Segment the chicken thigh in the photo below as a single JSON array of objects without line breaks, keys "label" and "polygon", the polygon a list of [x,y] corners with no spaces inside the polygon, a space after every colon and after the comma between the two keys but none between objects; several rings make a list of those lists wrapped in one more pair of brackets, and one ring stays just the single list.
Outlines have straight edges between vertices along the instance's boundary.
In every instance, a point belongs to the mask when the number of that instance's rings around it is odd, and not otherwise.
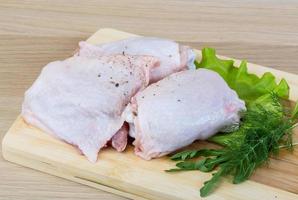
[{"label": "chicken thigh", "polygon": [[130,123],[130,135],[135,138],[134,144],[135,148],[135,153],[139,156],[147,160],[167,154],[190,144],[196,140],[202,139],[206,139],[214,134],[231,126],[236,126],[240,119],[239,112],[245,109],[245,103],[239,99],[235,91],[229,88],[225,81],[215,72],[205,69],[199,69],[194,71],[190,70],[175,73],[156,83],[152,84],[142,91],[137,94],[123,113],[124,118]]},{"label": "chicken thigh", "polygon": [[90,57],[97,57],[103,55],[119,54],[128,55],[147,55],[157,57],[160,61],[160,66],[155,68],[151,70],[150,75],[150,83],[155,82],[175,72],[187,69],[195,69],[194,63],[195,55],[193,51],[189,47],[181,45],[173,41],[164,39],[149,37],[136,37],[117,41],[95,46],[84,42],[79,42],[79,50],[77,55],[81,56]]},{"label": "chicken thigh", "polygon": [[22,115],[27,122],[38,127],[47,132],[65,141],[78,147],[81,151],[90,161],[95,162],[97,159],[98,152],[116,134],[114,143],[112,140],[112,145],[120,151],[125,148],[127,141],[127,128],[121,115],[133,95],[148,85],[149,79],[149,70],[160,63],[154,58],[149,56],[130,56],[116,55],[114,56],[103,56],[97,59],[93,59],[75,56],[62,61],[58,61],[50,63],[43,69],[40,75],[31,88],[26,91],[22,109]]}]

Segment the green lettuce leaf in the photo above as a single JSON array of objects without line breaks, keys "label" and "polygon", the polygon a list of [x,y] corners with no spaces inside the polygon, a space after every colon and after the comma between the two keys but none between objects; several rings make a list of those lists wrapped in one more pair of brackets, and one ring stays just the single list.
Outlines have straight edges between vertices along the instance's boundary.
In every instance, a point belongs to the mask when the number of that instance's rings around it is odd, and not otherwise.
[{"label": "green lettuce leaf", "polygon": [[202,59],[199,63],[195,62],[197,68],[204,68],[209,69],[215,71],[222,76],[227,83],[232,89],[236,91],[239,97],[247,103],[251,102],[263,95],[271,92],[275,92],[280,98],[288,99],[289,95],[289,87],[286,81],[283,78],[277,85],[274,75],[268,72],[264,73],[262,77],[258,77],[257,75],[248,73],[247,69],[247,65],[246,61],[242,61],[239,67],[236,67],[233,60],[227,60],[219,59],[216,55],[215,49],[211,48],[204,48],[202,51]]}]

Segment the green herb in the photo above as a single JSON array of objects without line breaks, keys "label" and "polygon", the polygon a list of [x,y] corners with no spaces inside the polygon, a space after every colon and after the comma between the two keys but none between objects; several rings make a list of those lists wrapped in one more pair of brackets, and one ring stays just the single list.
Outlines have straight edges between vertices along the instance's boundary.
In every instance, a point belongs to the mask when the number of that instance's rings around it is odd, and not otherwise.
[{"label": "green herb", "polygon": [[[177,169],[166,170],[169,172],[193,170],[199,170],[205,172],[213,171],[215,168],[219,168],[216,172],[212,174],[212,178],[208,181],[206,181],[200,191],[201,196],[204,197],[211,193],[223,177],[231,175],[233,178],[233,183],[236,184],[240,183],[248,179],[252,174],[256,168],[268,162],[269,156],[275,156],[279,153],[280,144],[284,144],[286,148],[291,149],[292,145],[292,130],[295,125],[293,120],[284,112],[281,104],[278,100],[275,95],[271,94],[265,98],[267,102],[266,104],[256,104],[245,112],[241,128],[232,135],[230,140],[226,143],[226,147],[222,149],[213,149],[191,150],[178,153],[171,157],[171,159],[176,161],[181,160],[176,165]],[[197,160],[194,159],[200,157],[204,157],[203,159]]]},{"label": "green herb", "polygon": [[[292,129],[296,126],[295,121],[298,117],[298,102],[291,113],[288,112],[289,108],[286,108],[281,104],[280,99],[288,99],[289,95],[289,87],[286,81],[283,79],[277,84],[274,76],[270,73],[266,73],[260,78],[254,74],[249,74],[247,70],[247,65],[245,61],[242,61],[239,67],[235,66],[233,60],[224,60],[217,57],[214,49],[210,48],[206,48],[202,50],[202,58],[201,62],[194,61],[197,68],[204,68],[212,70],[221,75],[230,87],[237,92],[238,96],[246,102],[247,111],[242,114],[243,117],[239,125],[239,129],[230,133],[218,134],[207,140],[225,146],[221,149],[212,149],[190,150],[178,153],[170,158],[175,161],[179,161],[176,165],[177,168],[168,170],[166,172],[173,172],[193,170],[199,170],[203,172],[210,172],[217,169],[210,180],[205,182],[200,191],[202,197],[206,196],[211,193],[223,177],[233,177],[233,183],[238,184],[248,179],[252,174],[256,168],[268,162],[270,156],[276,156],[281,148],[291,149],[293,145],[292,140]],[[204,158],[198,159],[200,157]]]},{"label": "green herb", "polygon": [[[278,96],[274,93],[269,93],[260,97],[246,106],[248,110],[256,111],[254,110],[259,111],[258,107],[262,106],[263,110],[264,110],[268,113],[272,112],[281,117],[282,117],[283,113],[282,111],[283,109],[281,104],[278,104],[274,103],[279,101],[279,100]],[[208,137],[208,141],[216,143],[222,146],[226,146],[229,147],[236,144],[237,143],[238,146],[242,144],[246,133],[244,130],[246,129],[246,123],[241,123],[241,125],[239,129],[233,132],[229,133],[219,133],[209,138]]]},{"label": "green herb", "polygon": [[212,48],[204,48],[202,51],[202,58],[201,62],[195,62],[197,68],[204,68],[209,69],[215,71],[220,74],[232,89],[236,91],[240,98],[244,100],[248,103],[254,100],[263,95],[271,92],[275,92],[279,97],[287,99],[289,95],[289,87],[286,81],[283,78],[278,85],[277,83],[276,85],[275,78],[271,73],[267,72],[260,78],[254,74],[249,74],[247,71],[247,63],[244,61],[242,61],[239,67],[234,66],[234,60],[227,60],[219,59],[216,55],[216,51]]},{"label": "green herb", "polygon": [[293,110],[292,114],[292,118],[298,118],[298,100]]}]

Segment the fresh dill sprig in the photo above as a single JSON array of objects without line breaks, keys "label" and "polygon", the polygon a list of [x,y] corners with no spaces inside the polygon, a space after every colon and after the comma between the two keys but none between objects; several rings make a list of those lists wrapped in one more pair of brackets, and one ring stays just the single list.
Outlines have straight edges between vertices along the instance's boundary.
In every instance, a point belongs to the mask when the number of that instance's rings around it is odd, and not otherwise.
[{"label": "fresh dill sprig", "polygon": [[[210,172],[217,168],[216,172],[212,174],[212,178],[204,183],[204,185],[200,190],[200,194],[203,198],[212,192],[222,177],[229,176],[233,176],[233,183],[236,184],[240,183],[246,180],[252,175],[256,168],[268,162],[270,156],[277,156],[280,149],[281,144],[288,149],[292,149],[292,129],[295,127],[294,118],[283,112],[283,107],[276,96],[272,94],[266,96],[266,103],[260,104],[255,104],[249,107],[247,111],[244,113],[244,117],[240,127],[235,133],[235,137],[231,134],[232,139],[228,141],[223,149],[212,149],[190,150],[178,153],[172,156],[171,159],[177,161],[181,160],[176,164],[177,168],[168,170],[166,172],[171,172],[193,170],[199,170],[205,172]],[[203,159],[197,160],[193,158],[203,157]]]}]

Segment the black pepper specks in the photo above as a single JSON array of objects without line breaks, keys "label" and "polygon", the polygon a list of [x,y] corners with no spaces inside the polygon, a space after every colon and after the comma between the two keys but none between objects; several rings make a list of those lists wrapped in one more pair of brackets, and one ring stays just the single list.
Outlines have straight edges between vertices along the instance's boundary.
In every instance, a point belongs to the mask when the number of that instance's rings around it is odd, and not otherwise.
[{"label": "black pepper specks", "polygon": [[125,55],[125,51],[123,51],[122,53],[123,57]]},{"label": "black pepper specks", "polygon": [[146,97],[143,96],[140,98],[144,99]]},{"label": "black pepper specks", "polygon": [[101,74],[98,74],[98,77],[101,77]]},{"label": "black pepper specks", "polygon": [[181,102],[180,98],[179,100],[178,98],[177,102]]},{"label": "black pepper specks", "polygon": [[119,87],[119,83],[117,83],[116,82],[115,87]]}]

